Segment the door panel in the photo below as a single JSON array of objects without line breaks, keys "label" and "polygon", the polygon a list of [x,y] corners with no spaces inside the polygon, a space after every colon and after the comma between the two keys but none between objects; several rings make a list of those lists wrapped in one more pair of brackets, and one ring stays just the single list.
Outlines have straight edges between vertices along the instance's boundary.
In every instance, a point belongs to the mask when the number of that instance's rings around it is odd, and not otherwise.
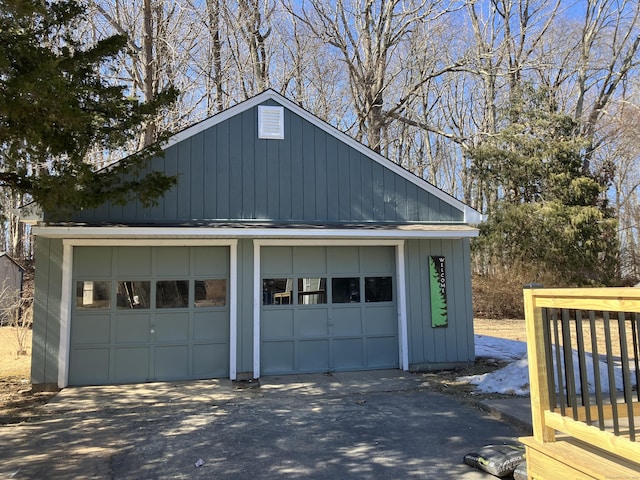
[{"label": "door panel", "polygon": [[149,377],[149,367],[150,347],[118,347],[114,349],[114,356],[115,368],[114,377],[123,382],[141,382],[146,381]]},{"label": "door panel", "polygon": [[329,340],[302,340],[298,342],[298,369],[301,371],[327,371],[330,369],[329,358]]},{"label": "door panel", "polygon": [[155,325],[155,342],[185,342],[189,340],[190,333],[189,330],[189,313],[183,312],[184,313],[156,314],[154,323]]}]

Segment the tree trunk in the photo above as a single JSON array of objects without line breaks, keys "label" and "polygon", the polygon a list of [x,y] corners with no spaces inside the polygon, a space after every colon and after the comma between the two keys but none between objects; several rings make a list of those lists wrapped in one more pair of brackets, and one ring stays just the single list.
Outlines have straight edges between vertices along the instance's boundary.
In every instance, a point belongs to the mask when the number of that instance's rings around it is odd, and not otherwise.
[{"label": "tree trunk", "polygon": [[[154,38],[153,31],[153,15],[152,11],[151,0],[144,0],[143,9],[143,44],[144,60],[143,64],[144,70],[144,75],[143,92],[145,97],[145,101],[149,102],[152,101],[155,95],[155,67],[153,47]],[[149,120],[146,125],[143,142],[145,146],[151,145],[155,140],[156,134],[156,124],[154,120]]]}]

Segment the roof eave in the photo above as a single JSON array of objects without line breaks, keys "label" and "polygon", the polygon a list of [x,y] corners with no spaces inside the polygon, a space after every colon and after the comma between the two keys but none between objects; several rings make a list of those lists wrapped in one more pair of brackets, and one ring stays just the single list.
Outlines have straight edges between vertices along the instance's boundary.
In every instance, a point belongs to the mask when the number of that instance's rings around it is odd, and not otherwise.
[{"label": "roof eave", "polygon": [[385,239],[453,239],[472,238],[478,236],[478,229],[464,225],[440,225],[429,228],[420,228],[414,225],[406,225],[395,228],[382,230],[369,229],[317,228],[239,228],[178,227],[170,228],[165,227],[83,226],[45,226],[33,227],[32,233],[37,236],[47,238],[76,239],[134,239],[138,238],[153,239],[176,239],[255,238],[299,238],[364,239],[368,238]]}]

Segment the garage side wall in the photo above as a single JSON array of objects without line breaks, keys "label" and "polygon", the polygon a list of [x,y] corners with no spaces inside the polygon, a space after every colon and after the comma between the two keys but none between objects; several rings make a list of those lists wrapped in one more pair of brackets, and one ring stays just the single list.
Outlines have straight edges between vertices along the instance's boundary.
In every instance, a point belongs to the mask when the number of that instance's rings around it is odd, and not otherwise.
[{"label": "garage side wall", "polygon": [[63,249],[62,240],[36,237],[35,248],[35,257],[36,261],[35,276],[34,320],[33,324],[32,361],[31,380],[34,390],[44,390],[57,387],[58,379],[58,358],[60,335],[60,314],[61,302]]},{"label": "garage side wall", "polygon": [[[473,318],[470,269],[470,244],[468,239],[460,240],[409,240],[406,244],[405,251],[407,270],[406,274],[409,360],[410,370],[429,370],[445,368],[472,362],[475,358],[473,331]],[[446,271],[448,326],[432,328],[428,262],[429,256],[445,256]]]}]

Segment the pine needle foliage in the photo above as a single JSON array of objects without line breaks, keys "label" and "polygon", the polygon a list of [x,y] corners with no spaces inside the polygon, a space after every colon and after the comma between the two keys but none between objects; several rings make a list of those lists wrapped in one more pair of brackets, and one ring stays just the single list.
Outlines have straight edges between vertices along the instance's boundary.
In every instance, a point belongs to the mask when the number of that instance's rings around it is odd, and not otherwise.
[{"label": "pine needle foliage", "polygon": [[588,142],[580,133],[579,125],[574,119],[556,111],[546,92],[529,88],[524,90],[503,119],[503,128],[494,135],[488,137],[471,152],[472,167],[482,184],[483,198],[488,220],[481,228],[480,236],[474,243],[474,254],[486,270],[489,264],[493,270],[507,271],[517,264],[540,278],[553,274],[557,285],[612,284],[618,272],[617,222],[609,205],[606,193],[612,173],[605,169],[599,172],[583,171],[583,158]]},{"label": "pine needle foliage", "polygon": [[127,48],[127,37],[116,35],[87,44],[78,35],[78,25],[85,20],[86,4],[72,0],[0,0],[0,185],[22,194],[39,204],[50,220],[60,220],[75,210],[96,207],[106,201],[121,205],[133,199],[138,199],[145,205],[152,205],[159,196],[173,185],[177,179],[147,169],[150,157],[161,154],[162,139],[110,167],[100,169],[86,161],[88,152],[96,149],[106,152],[121,151],[140,137],[141,126],[156,116],[176,99],[176,91],[170,86],[152,100],[143,102],[131,96],[124,85],[114,85],[106,81],[102,74],[116,57]]}]

